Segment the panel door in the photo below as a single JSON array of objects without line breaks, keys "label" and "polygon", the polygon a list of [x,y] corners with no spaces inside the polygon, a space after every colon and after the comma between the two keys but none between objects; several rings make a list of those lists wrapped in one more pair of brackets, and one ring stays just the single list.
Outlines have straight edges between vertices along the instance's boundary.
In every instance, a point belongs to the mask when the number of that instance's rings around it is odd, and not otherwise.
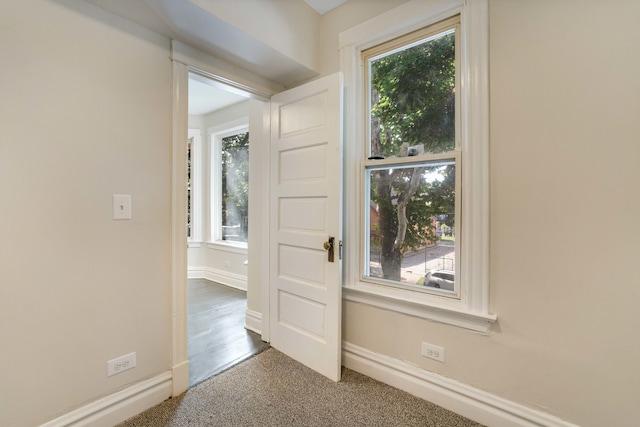
[{"label": "panel door", "polygon": [[[340,380],[341,364],[341,272],[340,247],[341,236],[342,134],[342,75],[338,73],[280,93],[272,97],[271,122],[271,186],[270,207],[271,211],[270,248],[270,322],[271,344],[275,348],[335,381]],[[329,261],[329,250],[325,249],[333,237],[333,262]]]}]

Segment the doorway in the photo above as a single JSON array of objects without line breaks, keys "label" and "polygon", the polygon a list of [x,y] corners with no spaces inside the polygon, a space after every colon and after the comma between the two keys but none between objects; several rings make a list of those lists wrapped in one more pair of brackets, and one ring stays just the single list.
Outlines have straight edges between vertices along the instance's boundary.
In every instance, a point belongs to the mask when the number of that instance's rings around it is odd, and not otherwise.
[{"label": "doorway", "polygon": [[248,94],[202,75],[190,72],[188,78],[188,129],[187,156],[187,269],[188,273],[187,294],[187,348],[189,364],[189,387],[234,365],[267,347],[258,334],[245,329],[247,306],[249,250],[248,240],[249,222],[249,188],[251,141],[249,129],[250,102]]},{"label": "doorway", "polygon": [[[329,281],[321,287],[331,290],[333,296],[320,304],[314,304],[311,299],[271,286],[273,273],[281,270],[283,260],[287,259],[290,267],[295,259],[281,256],[284,243],[272,239],[273,227],[279,223],[277,206],[282,204],[284,194],[277,193],[273,183],[288,181],[306,170],[316,178],[317,166],[309,169],[289,154],[301,154],[311,162],[320,144],[328,154],[320,164],[331,165],[331,171],[324,170],[323,177],[337,177],[341,163],[332,157],[341,153],[340,148],[330,141],[342,140],[341,76],[337,74],[284,91],[266,87],[255,89],[173,60],[173,101],[172,202],[172,373],[173,395],[177,396],[189,388],[187,274],[188,270],[187,251],[181,242],[187,242],[187,187],[184,179],[187,175],[187,151],[185,147],[185,137],[188,133],[188,100],[189,74],[193,72],[201,76],[210,76],[214,85],[228,85],[231,90],[249,97],[249,131],[252,142],[250,166],[251,178],[248,233],[250,244],[247,249],[247,273],[246,277],[247,301],[245,328],[259,334],[266,343],[273,340],[272,325],[280,325],[291,331],[297,330],[303,334],[286,338],[289,347],[305,348],[305,342],[296,347],[295,339],[304,340],[304,330],[297,326],[310,304],[316,308],[326,303],[331,307],[315,309],[314,326],[319,322],[330,321],[322,331],[326,331],[327,339],[317,340],[326,344],[322,354],[332,354],[325,358],[308,352],[311,358],[300,357],[299,360],[317,370],[321,370],[319,364],[324,364],[332,370],[325,375],[333,379],[339,378],[340,360],[340,299],[341,286],[339,269],[331,268],[332,274],[322,274],[326,267],[319,267],[312,270]],[[273,149],[272,138],[289,137],[322,129],[327,130],[321,140],[297,151],[289,151],[279,145],[280,152]],[[330,245],[324,231],[316,234],[317,240],[309,252],[323,254],[317,260],[326,259],[325,251]],[[331,186],[332,202],[326,205],[332,215],[340,215],[339,201],[340,187]],[[335,236],[338,263],[327,261],[334,266],[340,263],[340,228],[327,231],[329,236]],[[318,215],[300,216],[292,213],[286,217],[299,225],[294,219],[319,219]],[[308,199],[316,196],[307,193],[294,196]],[[199,245],[207,247],[216,243],[208,241]],[[307,285],[296,280],[295,287]],[[275,162],[276,157],[284,160],[284,164]],[[304,230],[321,229],[310,227],[304,225]],[[276,348],[284,348],[282,339]],[[206,69],[214,68],[204,63]],[[335,184],[341,180],[330,179]]]}]

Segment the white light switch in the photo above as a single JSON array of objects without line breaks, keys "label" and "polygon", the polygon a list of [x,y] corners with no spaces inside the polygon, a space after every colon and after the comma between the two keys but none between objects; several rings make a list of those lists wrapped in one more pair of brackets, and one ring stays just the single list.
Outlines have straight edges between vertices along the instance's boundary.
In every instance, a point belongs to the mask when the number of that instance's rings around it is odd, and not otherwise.
[{"label": "white light switch", "polygon": [[113,220],[127,220],[131,219],[131,195],[113,195]]}]

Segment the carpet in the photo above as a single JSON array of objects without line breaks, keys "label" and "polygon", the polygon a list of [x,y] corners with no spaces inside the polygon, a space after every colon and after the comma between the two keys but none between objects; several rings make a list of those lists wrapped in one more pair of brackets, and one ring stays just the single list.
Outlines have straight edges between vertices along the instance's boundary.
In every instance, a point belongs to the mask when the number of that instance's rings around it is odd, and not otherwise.
[{"label": "carpet", "polygon": [[179,397],[172,398],[122,423],[119,427],[134,427],[239,426],[367,426],[476,427],[481,425],[438,406],[343,367],[342,381],[335,383],[274,349],[270,348],[232,368],[195,386]]}]

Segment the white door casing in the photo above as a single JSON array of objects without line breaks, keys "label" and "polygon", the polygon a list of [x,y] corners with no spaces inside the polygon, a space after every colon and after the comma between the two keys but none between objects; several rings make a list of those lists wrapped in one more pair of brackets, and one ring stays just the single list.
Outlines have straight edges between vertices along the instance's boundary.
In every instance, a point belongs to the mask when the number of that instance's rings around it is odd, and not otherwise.
[{"label": "white door casing", "polygon": [[[273,347],[335,381],[340,380],[341,364],[341,261],[340,257],[342,198],[342,74],[338,73],[274,95],[271,100],[271,160],[270,235],[270,339]],[[323,247],[330,237],[334,237],[334,262],[328,261],[328,251]]]}]

